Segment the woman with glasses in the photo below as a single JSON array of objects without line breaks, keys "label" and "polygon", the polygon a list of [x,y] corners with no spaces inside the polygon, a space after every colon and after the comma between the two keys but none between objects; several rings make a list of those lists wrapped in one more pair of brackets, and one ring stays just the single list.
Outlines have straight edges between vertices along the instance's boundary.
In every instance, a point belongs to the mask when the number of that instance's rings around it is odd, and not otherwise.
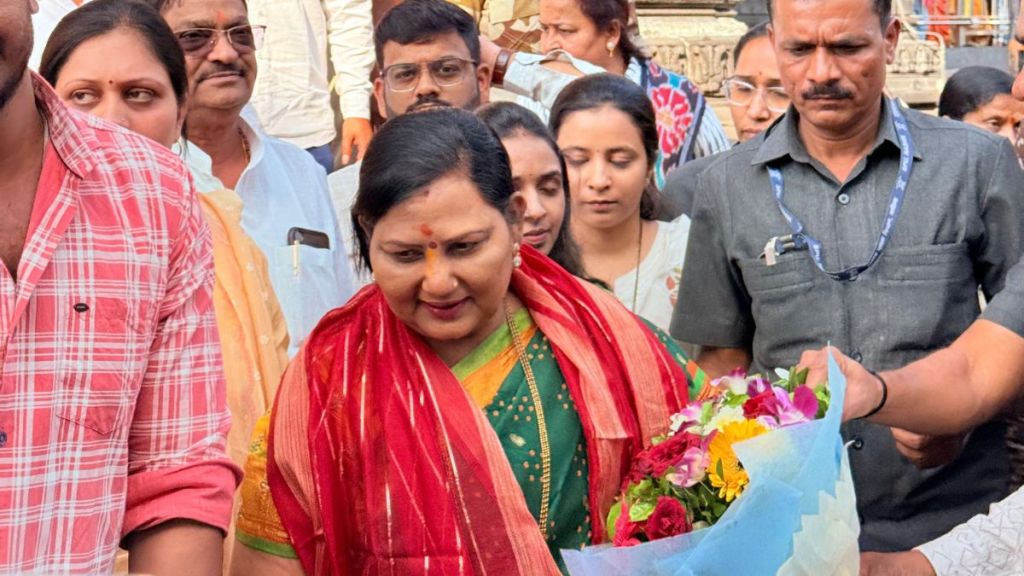
[{"label": "woman with glasses", "polygon": [[760,134],[788,109],[789,97],[782,85],[779,69],[773,46],[768,35],[768,22],[762,22],[748,30],[737,43],[734,53],[734,74],[724,82],[724,92],[729,103],[731,116],[739,142],[746,142]]},{"label": "woman with glasses", "polygon": [[[40,72],[69,107],[100,117],[148,137],[169,149],[181,140],[188,88],[184,57],[173,34],[157,11],[139,2],[120,0],[94,0],[67,15],[54,30],[43,53]],[[268,277],[265,258],[240,225],[242,201],[234,191],[222,190],[198,195],[212,238],[215,281],[213,301],[223,354],[227,399],[233,420],[228,440],[228,453],[238,465],[244,464],[254,423],[269,407],[285,365],[288,333]]]},{"label": "woman with glasses", "polygon": [[558,576],[561,550],[605,541],[604,521],[631,455],[668,426],[668,418],[703,378],[682,353],[600,288],[573,276],[523,242],[524,199],[514,193],[508,155],[493,132],[469,112],[450,108],[403,115],[386,123],[370,144],[362,166],[360,187],[353,213],[361,261],[374,272],[376,283],[323,319],[285,374],[266,433],[255,438],[242,489],[239,531],[246,546],[237,546],[232,571],[240,576],[271,574],[490,574],[506,576]]}]

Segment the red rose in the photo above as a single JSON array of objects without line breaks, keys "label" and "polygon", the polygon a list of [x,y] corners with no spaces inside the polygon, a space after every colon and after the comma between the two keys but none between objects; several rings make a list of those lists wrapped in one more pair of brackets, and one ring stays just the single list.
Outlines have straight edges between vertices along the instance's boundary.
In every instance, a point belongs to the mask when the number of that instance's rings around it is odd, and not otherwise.
[{"label": "red rose", "polygon": [[612,543],[616,547],[625,547],[634,546],[642,543],[638,536],[643,535],[643,529],[641,525],[630,521],[628,508],[624,503],[620,515],[617,519],[615,525],[615,532]]},{"label": "red rose", "polygon": [[655,477],[660,477],[671,467],[678,465],[686,451],[691,447],[700,445],[701,437],[685,432],[680,432],[651,448],[649,458],[653,463],[651,474]]},{"label": "red rose", "polygon": [[748,399],[743,405],[744,417],[750,420],[753,420],[761,416],[774,416],[777,412],[776,408],[777,402],[773,391],[770,389]]},{"label": "red rose", "polygon": [[692,531],[692,525],[689,520],[685,506],[673,497],[661,496],[658,500],[654,511],[647,520],[645,533],[649,541],[680,535]]}]

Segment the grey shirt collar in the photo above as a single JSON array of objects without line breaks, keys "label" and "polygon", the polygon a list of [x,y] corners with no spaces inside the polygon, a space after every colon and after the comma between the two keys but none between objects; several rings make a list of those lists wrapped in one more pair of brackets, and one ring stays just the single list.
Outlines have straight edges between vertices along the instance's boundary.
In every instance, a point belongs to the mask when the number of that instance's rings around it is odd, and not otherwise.
[{"label": "grey shirt collar", "polygon": [[[802,163],[810,163],[811,159],[800,137],[798,128],[799,114],[792,104],[786,113],[767,129],[762,143],[751,161],[751,165],[766,164],[787,157]],[[889,98],[883,97],[880,101],[882,115],[880,123],[880,128],[874,144],[871,149],[872,153],[884,145],[891,145],[894,152],[899,150],[899,142],[892,119],[892,115],[888,102]],[[915,159],[922,159],[919,145],[915,150]]]}]

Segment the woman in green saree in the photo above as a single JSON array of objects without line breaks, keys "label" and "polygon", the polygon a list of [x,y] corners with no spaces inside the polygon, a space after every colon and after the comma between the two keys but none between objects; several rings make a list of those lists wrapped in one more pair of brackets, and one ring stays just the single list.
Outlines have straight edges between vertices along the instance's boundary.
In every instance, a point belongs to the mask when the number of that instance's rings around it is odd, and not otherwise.
[{"label": "woman in green saree", "polygon": [[703,377],[678,348],[622,307],[610,293],[572,276],[534,249],[519,246],[524,201],[513,194],[507,155],[492,132],[466,112],[436,109],[390,120],[371,144],[362,168],[360,192],[354,209],[361,253],[372,267],[376,282],[322,320],[284,377],[270,422],[257,434],[242,491],[242,503],[233,571],[238,574],[553,574],[559,574],[560,550],[605,540],[602,523],[634,453],[668,428],[669,415],[681,408]]}]

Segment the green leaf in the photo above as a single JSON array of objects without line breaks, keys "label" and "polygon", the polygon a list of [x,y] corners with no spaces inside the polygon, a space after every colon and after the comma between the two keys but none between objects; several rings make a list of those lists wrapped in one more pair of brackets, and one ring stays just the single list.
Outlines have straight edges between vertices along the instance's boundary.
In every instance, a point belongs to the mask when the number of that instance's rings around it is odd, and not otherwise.
[{"label": "green leaf", "polygon": [[724,469],[723,460],[719,459],[716,464],[716,475],[720,478],[724,478]]},{"label": "green leaf", "polygon": [[615,526],[622,512],[622,501],[618,500],[610,509],[606,522],[606,532],[610,541],[615,539]]},{"label": "green leaf", "polygon": [[646,499],[641,501],[635,502],[630,506],[629,513],[629,519],[633,522],[641,522],[647,520],[654,511],[656,503],[653,499]]},{"label": "green leaf", "polygon": [[818,411],[816,418],[820,419],[824,417],[831,402],[831,394],[827,385],[823,385],[814,389],[815,396],[818,401]]},{"label": "green leaf", "polygon": [[[799,386],[805,384],[810,370],[806,368],[795,372],[791,371],[790,384],[794,389]],[[795,367],[793,370],[795,371]]]},{"label": "green leaf", "polygon": [[714,415],[715,408],[713,402],[708,401],[703,404],[700,419],[700,424],[705,425],[711,420]]}]

